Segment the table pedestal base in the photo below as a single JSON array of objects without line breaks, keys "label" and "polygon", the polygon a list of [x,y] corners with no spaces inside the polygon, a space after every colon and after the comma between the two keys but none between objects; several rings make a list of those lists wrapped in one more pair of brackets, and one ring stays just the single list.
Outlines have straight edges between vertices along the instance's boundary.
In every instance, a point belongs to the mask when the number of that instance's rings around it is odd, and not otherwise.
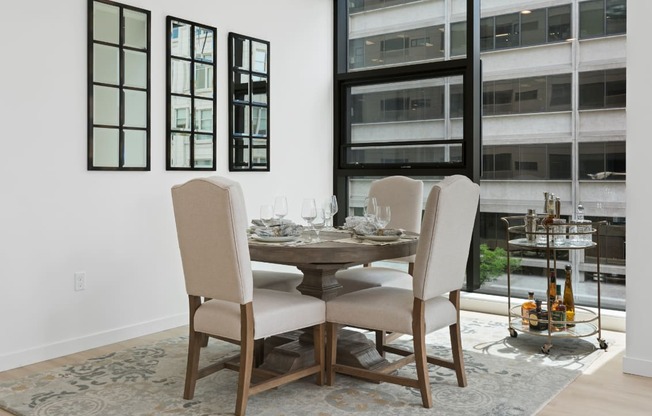
[{"label": "table pedestal base", "polygon": [[[308,366],[314,364],[314,350],[311,332],[294,331],[289,333],[265,339],[264,351],[265,356],[264,361],[260,368],[276,372],[283,373]],[[362,333],[350,330],[340,330],[338,337],[337,358],[339,363],[371,370],[376,370],[390,363],[377,352],[374,342],[365,337]]]}]

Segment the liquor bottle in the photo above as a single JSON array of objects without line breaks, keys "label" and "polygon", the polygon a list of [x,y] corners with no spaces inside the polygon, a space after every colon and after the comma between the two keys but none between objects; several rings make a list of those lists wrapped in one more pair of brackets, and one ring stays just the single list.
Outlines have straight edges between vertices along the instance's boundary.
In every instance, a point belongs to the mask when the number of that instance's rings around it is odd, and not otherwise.
[{"label": "liquor bottle", "polygon": [[522,325],[524,326],[528,325],[529,321],[529,316],[532,310],[536,309],[536,303],[534,299],[534,292],[528,292],[528,299],[523,303],[521,307]]},{"label": "liquor bottle", "polygon": [[565,281],[563,297],[563,302],[566,308],[566,316],[567,326],[571,327],[575,326],[574,321],[575,311],[574,298],[572,286],[572,273],[571,266],[567,265],[565,269]]},{"label": "liquor bottle", "polygon": [[546,309],[542,309],[542,300],[535,300],[536,308],[530,311],[529,320],[529,329],[539,331],[546,330],[548,327],[547,318],[548,320],[548,313]]},{"label": "liquor bottle", "polygon": [[551,318],[554,323],[551,325],[557,330],[566,330],[566,308],[563,302],[561,293],[561,289],[560,285],[557,285],[557,295],[556,299],[551,308]]}]

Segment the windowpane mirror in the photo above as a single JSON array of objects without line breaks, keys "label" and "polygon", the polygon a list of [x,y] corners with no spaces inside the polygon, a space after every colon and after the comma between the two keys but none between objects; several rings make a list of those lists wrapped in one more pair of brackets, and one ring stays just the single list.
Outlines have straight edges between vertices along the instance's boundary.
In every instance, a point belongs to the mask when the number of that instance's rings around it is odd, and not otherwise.
[{"label": "windowpane mirror", "polygon": [[88,157],[87,166],[89,170],[150,170],[150,12],[145,10],[106,0],[89,0],[88,7],[89,19],[88,58]]},{"label": "windowpane mirror", "polygon": [[199,24],[174,17],[167,16],[167,114],[166,170],[216,170],[216,89],[216,71],[215,58],[217,50],[216,40],[217,28]]},{"label": "windowpane mirror", "polygon": [[269,42],[241,35],[229,33],[229,67],[231,72],[229,87],[230,106],[229,111],[229,135],[230,139],[229,150],[229,171],[270,171],[269,157],[270,153],[269,140],[269,109],[270,87],[269,62],[270,44]]}]

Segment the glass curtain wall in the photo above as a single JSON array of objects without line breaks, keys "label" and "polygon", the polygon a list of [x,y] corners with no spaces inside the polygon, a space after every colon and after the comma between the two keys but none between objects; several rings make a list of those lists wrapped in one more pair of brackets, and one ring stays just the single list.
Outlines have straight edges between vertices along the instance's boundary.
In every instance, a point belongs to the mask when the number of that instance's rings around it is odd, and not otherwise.
[{"label": "glass curtain wall", "polygon": [[[483,0],[479,24],[479,46],[482,53],[482,147],[477,152],[481,175],[481,196],[478,244],[486,244],[489,249],[505,247],[505,228],[501,218],[508,215],[524,215],[530,207],[543,212],[543,191],[561,197],[563,218],[573,219],[578,205],[583,205],[586,219],[608,223],[601,231],[602,306],[624,310],[626,275],[625,197],[626,9],[626,0],[574,0],[550,2],[550,6],[528,0]],[[336,113],[339,125],[335,150],[335,188],[349,203],[345,216],[359,213],[371,180],[397,173],[424,180],[426,194],[436,181],[464,162],[464,99],[464,77],[452,75],[397,82],[374,82],[357,84],[344,89],[344,110]],[[339,32],[337,50],[346,66],[339,69],[335,81],[345,72],[350,79],[369,71],[405,71],[430,63],[448,64],[466,56],[466,4],[463,0],[419,1],[354,1],[346,10],[347,32]],[[596,251],[590,251],[567,254],[558,259],[558,275],[563,276],[563,268],[570,264],[579,305],[596,305]],[[530,290],[543,297],[546,259],[535,253],[526,253],[512,279],[512,295],[525,297]],[[487,280],[481,287],[467,286],[467,290],[503,295],[508,291],[505,273]]]}]

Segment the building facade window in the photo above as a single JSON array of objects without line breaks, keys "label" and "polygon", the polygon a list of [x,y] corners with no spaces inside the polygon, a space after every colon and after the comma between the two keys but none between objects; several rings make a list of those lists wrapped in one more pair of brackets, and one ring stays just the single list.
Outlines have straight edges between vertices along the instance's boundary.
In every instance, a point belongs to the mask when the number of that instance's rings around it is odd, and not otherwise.
[{"label": "building facade window", "polygon": [[483,180],[571,180],[572,164],[570,143],[565,144],[536,144],[487,146],[483,146]]},{"label": "building facade window", "polygon": [[626,105],[626,68],[581,72],[579,74],[579,110],[611,108],[624,108]]},{"label": "building facade window", "polygon": [[483,82],[483,116],[513,114],[534,113],[560,111],[571,111],[571,74],[556,75]]},{"label": "building facade window", "polygon": [[624,141],[616,141],[614,142],[587,142],[579,143],[578,148],[578,176],[580,180],[626,180],[626,145]]},{"label": "building facade window", "polygon": [[579,18],[579,30],[580,38],[584,39],[605,36],[624,34],[626,33],[626,0],[592,0],[579,3],[580,20]]},{"label": "building facade window", "polygon": [[[568,40],[571,36],[571,5],[566,5],[530,10],[526,13],[513,13],[482,18],[480,24],[480,47],[482,52],[561,42]],[[457,56],[465,54],[465,22],[454,22],[450,24],[450,50],[451,56]]]}]

